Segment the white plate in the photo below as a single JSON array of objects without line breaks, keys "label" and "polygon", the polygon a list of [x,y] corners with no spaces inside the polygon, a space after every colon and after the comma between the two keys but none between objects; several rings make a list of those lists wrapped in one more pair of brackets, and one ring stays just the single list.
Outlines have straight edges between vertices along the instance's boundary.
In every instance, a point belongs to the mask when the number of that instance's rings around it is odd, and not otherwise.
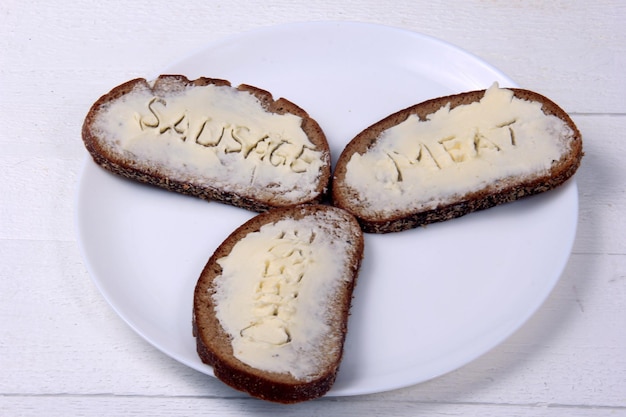
[{"label": "white plate", "polygon": [[[351,395],[378,392],[418,383],[456,369],[491,349],[517,330],[539,307],[555,285],[569,257],[576,230],[578,206],[576,183],[572,180],[557,190],[440,224],[396,234],[366,236],[366,253],[355,294],[342,367],[330,395]],[[358,132],[389,113],[431,97],[487,87],[497,80],[503,86],[516,86],[510,79],[480,59],[441,41],[415,33],[376,25],[332,22],[283,25],[238,35],[216,42],[163,70],[167,72],[229,79],[235,84],[250,83],[296,102],[317,120],[328,135],[334,162],[344,145]],[[217,203],[210,203],[119,179],[86,160],[78,193],[77,220],[81,247],[91,276],[108,302],[133,329],[162,352],[199,371],[212,375],[212,369],[199,361],[191,331],[192,295],[197,276],[216,247],[232,230],[253,215],[249,212]]]}]

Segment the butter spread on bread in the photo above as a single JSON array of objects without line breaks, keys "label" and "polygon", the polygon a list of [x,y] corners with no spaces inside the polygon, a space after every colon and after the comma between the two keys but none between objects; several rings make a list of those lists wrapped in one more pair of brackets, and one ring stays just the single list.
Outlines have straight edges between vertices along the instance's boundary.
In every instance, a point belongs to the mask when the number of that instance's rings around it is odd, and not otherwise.
[{"label": "butter spread on bread", "polygon": [[436,221],[444,220],[551,188],[561,183],[574,173],[582,155],[581,136],[569,116],[546,98],[525,90],[504,89],[495,84],[487,90],[430,100],[392,115],[362,132],[346,147],[337,164],[333,186],[334,202],[357,216],[367,231],[378,232],[396,231]]},{"label": "butter spread on bread", "polygon": [[213,366],[216,376],[231,386],[267,400],[286,403],[303,401],[323,395],[332,386],[341,360],[351,299],[363,251],[362,232],[355,218],[341,209],[324,205],[305,205],[288,208],[275,209],[257,216],[234,231],[214,253],[199,278],[194,297],[194,330],[197,340],[198,352],[203,361]]},{"label": "butter spread on bread", "polygon": [[[284,99],[274,101],[269,93],[250,86],[231,87],[228,82],[221,80],[201,79],[190,81],[181,76],[160,76],[152,86],[144,80],[134,80],[119,87],[96,103],[88,116],[84,130],[85,141],[96,162],[126,176],[209,199],[216,199],[260,211],[270,207],[296,204],[320,200],[329,179],[329,152],[325,137],[317,124],[301,109]],[[232,198],[223,198],[225,193]]]},{"label": "butter spread on bread", "polygon": [[[340,283],[333,272],[341,269],[348,243],[344,240],[333,241],[331,236],[320,231],[319,223],[325,219],[312,216],[298,220],[288,219],[265,225],[257,232],[250,233],[236,243],[228,255],[217,260],[223,272],[216,280],[216,292],[214,296],[217,316],[225,330],[231,335],[235,357],[251,366],[268,371],[291,373],[296,378],[308,380],[317,372],[318,355],[323,355],[315,347],[328,331],[328,324],[324,321],[325,309],[320,308],[320,301],[328,298]],[[350,280],[352,276],[346,275],[340,279]],[[309,352],[304,357],[301,352]]]}]

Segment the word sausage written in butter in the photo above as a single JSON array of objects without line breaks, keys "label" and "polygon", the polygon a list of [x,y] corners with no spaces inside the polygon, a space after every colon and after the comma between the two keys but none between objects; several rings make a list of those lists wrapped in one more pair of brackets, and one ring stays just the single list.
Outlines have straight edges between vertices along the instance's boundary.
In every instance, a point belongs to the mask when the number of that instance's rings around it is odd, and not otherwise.
[{"label": "word sausage written in butter", "polygon": [[297,144],[275,132],[256,131],[244,125],[232,124],[217,120],[208,115],[195,117],[184,109],[176,108],[172,110],[168,107],[165,99],[154,97],[147,104],[147,114],[138,115],[139,128],[143,132],[152,132],[156,136],[169,135],[183,142],[191,141],[195,144],[208,148],[214,148],[218,154],[224,155],[236,153],[241,155],[244,159],[253,158],[277,167],[282,165],[287,166],[295,173],[305,172],[307,168],[317,157],[313,148],[304,144]]}]

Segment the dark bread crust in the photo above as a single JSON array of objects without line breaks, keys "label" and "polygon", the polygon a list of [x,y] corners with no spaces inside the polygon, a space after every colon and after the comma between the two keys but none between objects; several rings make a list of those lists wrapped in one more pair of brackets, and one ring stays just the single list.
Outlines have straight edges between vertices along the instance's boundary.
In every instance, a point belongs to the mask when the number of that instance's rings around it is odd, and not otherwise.
[{"label": "dark bread crust", "polygon": [[[282,403],[294,403],[317,398],[324,395],[332,386],[336,378],[343,352],[350,306],[363,254],[364,244],[362,232],[355,218],[343,210],[331,206],[314,204],[272,210],[258,215],[239,227],[221,244],[210,258],[202,272],[195,288],[193,312],[193,333],[196,338],[197,352],[203,362],[213,367],[215,376],[233,388],[246,392],[255,397],[265,400]],[[333,213],[333,221],[323,226],[329,230],[340,231],[341,238],[350,241],[351,245],[345,260],[345,273],[347,278],[330,301],[332,312],[328,317],[332,331],[326,338],[326,345],[318,347],[325,352],[325,364],[320,365],[319,373],[310,381],[302,381],[289,374],[262,371],[243,363],[234,357],[230,337],[224,330],[215,315],[215,304],[212,297],[215,292],[212,281],[223,272],[217,260],[229,254],[235,244],[248,234],[257,231],[264,225],[288,218],[297,220],[316,212]]]},{"label": "dark bread crust", "polygon": [[319,176],[313,198],[287,202],[279,196],[267,197],[261,195],[247,196],[210,186],[201,186],[166,176],[155,167],[147,167],[138,161],[120,155],[111,151],[98,135],[93,125],[98,112],[109,103],[129,93],[138,86],[151,90],[157,95],[164,95],[191,86],[202,86],[211,85],[232,87],[229,81],[221,79],[201,77],[192,81],[182,75],[161,75],[155,81],[152,88],[144,78],[133,79],[114,88],[95,102],[89,111],[82,126],[82,137],[85,146],[96,163],[112,173],[135,181],[160,187],[172,191],[201,198],[205,200],[213,200],[261,213],[272,208],[300,204],[321,202],[326,198],[331,175],[330,158],[330,150],[324,133],[318,123],[309,116],[307,112],[295,104],[284,98],[274,100],[270,92],[245,84],[238,86],[236,90],[249,92],[259,99],[262,105],[268,112],[280,114],[294,114],[302,119],[301,127],[313,144],[322,152],[324,163]]},{"label": "dark bread crust", "polygon": [[569,151],[563,155],[561,159],[553,162],[551,168],[547,174],[498,182],[475,192],[470,192],[447,204],[442,204],[434,209],[412,212],[399,210],[390,216],[373,216],[363,213],[360,207],[352,203],[353,190],[344,183],[347,164],[354,153],[363,154],[374,144],[383,131],[404,121],[412,114],[419,116],[420,120],[425,120],[427,116],[449,103],[451,109],[460,105],[469,104],[478,101],[484,96],[485,90],[474,91],[432,99],[404,109],[390,115],[359,133],[345,148],[339,158],[333,175],[332,186],[332,200],[334,205],[350,212],[356,217],[366,233],[384,233],[397,232],[459,217],[475,211],[482,210],[552,189],[562,184],[574,175],[580,164],[583,154],[581,134],[569,115],[554,102],[542,95],[528,90],[511,88],[516,98],[541,103],[543,112],[547,115],[553,115],[561,119],[572,129],[573,135],[569,143]]}]

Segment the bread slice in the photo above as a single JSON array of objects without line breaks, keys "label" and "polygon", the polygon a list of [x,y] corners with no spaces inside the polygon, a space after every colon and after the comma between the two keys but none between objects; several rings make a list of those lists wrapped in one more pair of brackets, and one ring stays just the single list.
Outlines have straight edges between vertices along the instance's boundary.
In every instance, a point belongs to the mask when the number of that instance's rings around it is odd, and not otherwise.
[{"label": "bread slice", "polygon": [[330,178],[330,152],[326,138],[318,123],[302,109],[284,98],[274,100],[269,92],[247,85],[232,87],[227,80],[200,78],[192,81],[181,75],[161,75],[152,84],[144,79],[134,79],[114,88],[95,102],[86,116],[82,130],[83,142],[96,163],[117,175],[208,200],[215,200],[256,211],[263,211],[271,208],[321,201],[327,191]]},{"label": "bread slice", "polygon": [[197,343],[197,351],[202,361],[213,367],[215,376],[230,386],[265,400],[283,403],[295,403],[323,396],[334,383],[342,356],[350,306],[364,247],[362,232],[355,218],[343,210],[327,205],[304,205],[295,207],[274,209],[256,216],[235,230],[216,250],[201,273],[195,289],[193,312],[193,330]]},{"label": "bread slice", "polygon": [[492,88],[432,99],[396,112],[367,128],[350,141],[338,159],[332,182],[332,203],[352,213],[366,232],[379,233],[396,232],[435,222],[443,221],[549,190],[563,183],[575,173],[583,155],[581,134],[572,120],[558,105],[540,94],[522,89],[502,89],[495,83]]}]

